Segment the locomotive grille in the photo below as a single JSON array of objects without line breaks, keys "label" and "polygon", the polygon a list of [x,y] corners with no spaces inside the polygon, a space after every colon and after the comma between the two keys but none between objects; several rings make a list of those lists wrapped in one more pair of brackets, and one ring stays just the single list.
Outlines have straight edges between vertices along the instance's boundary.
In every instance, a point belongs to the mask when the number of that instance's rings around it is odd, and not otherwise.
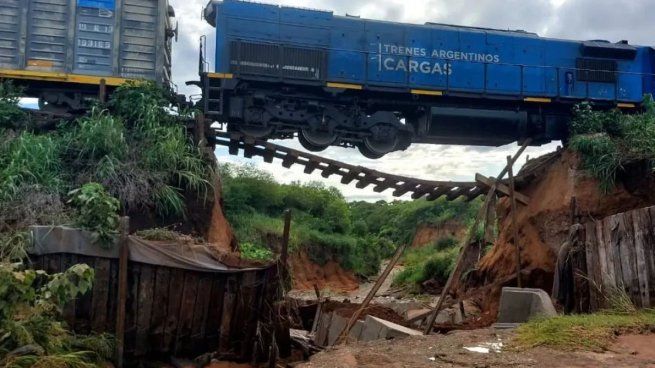
[{"label": "locomotive grille", "polygon": [[578,81],[591,82],[612,83],[616,83],[617,79],[617,62],[613,60],[603,60],[579,58],[576,60],[577,76]]},{"label": "locomotive grille", "polygon": [[234,41],[230,42],[230,72],[235,73],[299,79],[324,80],[325,51],[320,50],[269,44],[261,44],[245,42]]}]

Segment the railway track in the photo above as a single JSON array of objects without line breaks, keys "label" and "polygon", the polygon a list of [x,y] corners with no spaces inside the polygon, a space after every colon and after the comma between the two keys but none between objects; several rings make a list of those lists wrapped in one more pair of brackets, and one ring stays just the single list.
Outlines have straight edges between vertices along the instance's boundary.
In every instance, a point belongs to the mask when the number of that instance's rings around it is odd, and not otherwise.
[{"label": "railway track", "polygon": [[354,183],[356,187],[361,189],[372,186],[374,191],[379,193],[389,190],[393,190],[392,195],[398,198],[410,192],[413,199],[425,198],[430,201],[443,197],[449,200],[454,200],[461,197],[471,201],[485,192],[485,185],[475,182],[435,181],[414,178],[386,173],[360,166],[353,165],[297,150],[265,141],[246,137],[239,133],[227,133],[214,131],[209,143],[227,147],[230,155],[239,155],[241,151],[245,159],[260,156],[268,163],[272,163],[274,159],[280,159],[283,167],[288,168],[294,165],[304,166],[304,173],[309,174],[319,171],[322,177],[328,178],[334,175],[340,176],[342,185]]}]

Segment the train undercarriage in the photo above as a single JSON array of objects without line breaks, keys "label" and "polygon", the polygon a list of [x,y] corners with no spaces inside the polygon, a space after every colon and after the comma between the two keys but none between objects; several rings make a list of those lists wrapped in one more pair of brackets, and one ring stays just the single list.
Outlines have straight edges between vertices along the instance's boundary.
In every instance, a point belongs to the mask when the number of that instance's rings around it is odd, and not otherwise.
[{"label": "train undercarriage", "polygon": [[478,99],[456,95],[440,96],[424,96],[386,91],[356,90],[330,87],[287,85],[280,83],[204,77],[203,99],[205,116],[220,123],[227,123],[228,131],[237,131],[257,139],[292,139],[297,137],[302,146],[312,152],[322,151],[331,146],[356,147],[365,157],[376,159],[394,151],[405,150],[413,143],[453,144],[470,145],[499,146],[530,137],[535,145],[566,138],[571,105],[558,104],[560,111],[553,107],[527,103],[522,100],[502,100]]}]

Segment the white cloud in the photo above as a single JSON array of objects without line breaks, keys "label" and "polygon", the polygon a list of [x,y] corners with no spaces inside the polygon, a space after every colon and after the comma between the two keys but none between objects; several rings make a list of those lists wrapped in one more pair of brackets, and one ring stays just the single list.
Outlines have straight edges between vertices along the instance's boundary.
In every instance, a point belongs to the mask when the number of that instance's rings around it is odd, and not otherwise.
[{"label": "white cloud", "polygon": [[[275,0],[266,2],[295,6],[332,10],[338,15],[358,15],[362,17],[417,23],[433,22],[505,29],[520,29],[539,33],[544,36],[578,39],[606,39],[614,41],[629,39],[632,43],[647,44],[652,42],[652,18],[648,9],[655,5],[655,0],[461,0],[388,0],[383,2],[370,0]],[[335,159],[376,169],[382,171],[427,179],[444,180],[472,180],[476,171],[494,177],[502,168],[508,156],[517,150],[516,145],[487,149],[481,149],[461,146],[415,145],[406,151],[392,153],[379,160],[367,160],[356,151],[336,147],[326,150],[322,155]],[[175,81],[186,94],[193,89],[183,87],[185,81],[197,78],[198,39],[203,34],[208,36],[209,59],[213,60],[213,28],[201,19],[201,12],[208,0],[170,0],[176,10],[180,24],[180,40],[175,46],[173,62]],[[255,165],[271,173],[282,182],[318,180],[337,186],[348,198],[355,199],[389,198],[390,192],[378,194],[369,189],[363,190],[341,185],[336,177],[326,180],[317,173],[310,176],[303,174],[301,166],[286,170],[278,163],[266,164],[259,160],[254,160]],[[542,147],[532,147],[525,153],[531,157],[553,150],[556,143]],[[218,148],[217,153],[220,160],[243,163],[250,160],[228,156],[226,149]],[[299,148],[298,142],[284,141],[286,145]]]}]

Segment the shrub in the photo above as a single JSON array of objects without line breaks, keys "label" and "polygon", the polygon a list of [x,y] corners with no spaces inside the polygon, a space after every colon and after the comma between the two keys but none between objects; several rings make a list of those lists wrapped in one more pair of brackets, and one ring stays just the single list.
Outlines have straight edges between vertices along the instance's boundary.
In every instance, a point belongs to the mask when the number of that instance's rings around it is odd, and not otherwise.
[{"label": "shrub", "polygon": [[100,245],[104,247],[110,247],[113,243],[119,222],[119,217],[117,212],[119,208],[119,202],[108,194],[102,185],[95,183],[88,183],[78,189],[72,191],[68,194],[72,197],[69,202],[78,210],[75,219],[76,224],[82,228],[92,231],[96,234]]},{"label": "shrub", "polygon": [[86,265],[76,265],[62,273],[49,275],[42,271],[22,270],[19,266],[2,263],[0,267],[0,345],[0,367],[93,367],[110,358],[113,351],[113,339],[107,335],[77,336],[68,331],[61,321],[61,310],[64,304],[87,292],[91,289],[94,276],[93,270]]},{"label": "shrub", "polygon": [[247,242],[242,242],[239,246],[240,251],[243,258],[252,260],[261,261],[268,261],[273,260],[273,252],[269,248],[251,243]]},{"label": "shrub", "polygon": [[27,116],[26,113],[19,108],[18,103],[22,93],[22,90],[14,85],[12,81],[0,81],[0,128],[17,128],[25,124]]}]

